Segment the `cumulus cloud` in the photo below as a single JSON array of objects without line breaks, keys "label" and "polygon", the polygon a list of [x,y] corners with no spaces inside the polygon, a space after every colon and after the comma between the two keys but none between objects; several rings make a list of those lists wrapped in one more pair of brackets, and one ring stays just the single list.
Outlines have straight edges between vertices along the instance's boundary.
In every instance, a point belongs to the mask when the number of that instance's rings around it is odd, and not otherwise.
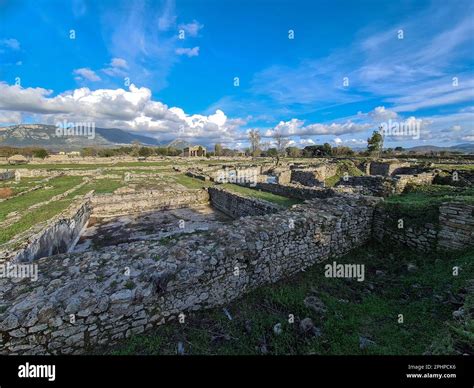
[{"label": "cumulus cloud", "polygon": [[180,24],[178,27],[179,29],[184,31],[187,35],[191,37],[195,37],[197,36],[199,32],[204,26],[197,21],[195,19],[193,22],[186,24]]},{"label": "cumulus cloud", "polygon": [[188,115],[179,107],[169,107],[161,102],[152,100],[150,88],[138,87],[132,84],[128,90],[120,89],[98,89],[94,91],[84,87],[54,96],[52,91],[41,88],[23,88],[17,85],[8,85],[0,82],[0,112],[9,112],[13,114],[27,113],[34,116],[38,122],[50,124],[65,120],[72,121],[94,121],[97,127],[118,128],[133,132],[139,132],[156,138],[160,140],[170,140],[178,137],[206,144],[214,142],[232,142],[239,137],[237,130],[245,122],[240,119],[229,119],[222,110],[218,110],[212,115]]},{"label": "cumulus cloud", "polygon": [[176,54],[181,55],[185,55],[189,57],[199,56],[199,46],[197,46],[193,48],[178,48],[175,50]]},{"label": "cumulus cloud", "polygon": [[399,116],[398,115],[397,113],[389,109],[387,109],[383,106],[378,106],[372,111],[368,114],[373,120],[377,122],[386,121],[390,119],[395,119]]},{"label": "cumulus cloud", "polygon": [[326,135],[340,135],[350,133],[361,132],[370,129],[374,125],[367,123],[356,123],[349,120],[342,123],[331,122],[333,123],[316,123],[305,125],[304,121],[297,119],[292,119],[286,122],[280,121],[273,129],[265,131],[265,136],[270,137],[276,132],[278,132],[286,136],[303,136]]},{"label": "cumulus cloud", "polygon": [[129,68],[129,66],[126,60],[122,58],[112,58],[112,59],[109,65],[100,71],[111,77],[118,77],[116,76],[122,77],[126,76]]},{"label": "cumulus cloud", "polygon": [[74,78],[79,81],[86,80],[94,82],[100,81],[101,79],[94,71],[89,68],[78,68],[80,69],[76,69],[72,72],[78,77]]}]

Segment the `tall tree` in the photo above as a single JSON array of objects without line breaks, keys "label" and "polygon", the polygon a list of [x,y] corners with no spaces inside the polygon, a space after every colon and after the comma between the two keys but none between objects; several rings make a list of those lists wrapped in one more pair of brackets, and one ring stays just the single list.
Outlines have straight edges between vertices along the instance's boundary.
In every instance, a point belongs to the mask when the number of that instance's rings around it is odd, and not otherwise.
[{"label": "tall tree", "polygon": [[276,165],[278,166],[280,162],[280,157],[284,156],[286,152],[286,148],[289,142],[289,139],[283,135],[281,131],[279,129],[275,129],[273,133],[273,138],[275,142],[277,152],[276,159]]},{"label": "tall tree", "polygon": [[261,137],[260,133],[257,129],[253,129],[249,131],[248,135],[251,147],[252,153],[254,157],[258,155],[260,148]]},{"label": "tall tree", "polygon": [[381,152],[383,148],[383,138],[382,134],[378,131],[374,131],[371,137],[367,139],[367,144],[368,142],[367,148],[368,152],[372,155],[375,155],[380,156]]},{"label": "tall tree", "polygon": [[221,144],[217,143],[216,143],[214,147],[215,155],[216,156],[221,156],[222,154],[222,152],[223,148]]}]

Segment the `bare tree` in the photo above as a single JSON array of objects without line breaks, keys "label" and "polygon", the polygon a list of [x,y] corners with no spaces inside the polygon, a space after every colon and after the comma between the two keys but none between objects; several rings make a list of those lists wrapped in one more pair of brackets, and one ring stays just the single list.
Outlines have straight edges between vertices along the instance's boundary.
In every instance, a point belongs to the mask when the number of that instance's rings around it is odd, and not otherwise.
[{"label": "bare tree", "polygon": [[278,166],[280,162],[280,157],[284,157],[286,152],[286,147],[287,147],[289,143],[289,139],[283,135],[281,131],[279,129],[275,129],[273,133],[273,139],[274,139],[277,152],[276,161],[276,165]]},{"label": "bare tree", "polygon": [[261,137],[260,133],[257,129],[253,129],[249,131],[248,135],[251,146],[252,156],[256,157],[260,149],[260,145]]}]

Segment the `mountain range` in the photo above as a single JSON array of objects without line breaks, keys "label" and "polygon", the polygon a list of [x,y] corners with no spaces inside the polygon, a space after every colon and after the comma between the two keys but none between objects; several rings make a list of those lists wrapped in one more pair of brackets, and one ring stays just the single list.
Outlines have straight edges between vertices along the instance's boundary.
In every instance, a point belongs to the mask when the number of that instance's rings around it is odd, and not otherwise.
[{"label": "mountain range", "polygon": [[95,128],[94,136],[87,136],[87,130],[83,131],[84,135],[76,136],[58,136],[57,127],[53,125],[33,124],[23,124],[6,127],[0,127],[0,146],[21,147],[41,147],[53,151],[67,151],[78,150],[87,147],[115,147],[129,145],[135,142],[148,146],[154,146],[173,147],[179,149],[189,146],[189,143],[178,139],[174,140],[170,143],[164,143],[150,137],[141,135],[133,134],[123,130],[114,128]]}]

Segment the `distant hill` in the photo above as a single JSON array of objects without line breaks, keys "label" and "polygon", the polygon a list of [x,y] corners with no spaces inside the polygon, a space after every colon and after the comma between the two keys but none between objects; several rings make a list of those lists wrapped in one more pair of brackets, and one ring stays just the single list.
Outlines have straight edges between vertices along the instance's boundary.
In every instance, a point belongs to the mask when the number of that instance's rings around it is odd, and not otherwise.
[{"label": "distant hill", "polygon": [[434,151],[433,152],[449,151],[453,152],[474,153],[474,143],[464,143],[456,145],[447,147],[432,146],[434,145],[419,146],[408,148],[405,150],[419,152],[421,153]]},{"label": "distant hill", "polygon": [[157,140],[149,137],[133,134],[120,129],[95,128],[95,137],[90,139],[86,136],[57,136],[56,131],[56,126],[51,125],[33,124],[24,124],[0,128],[0,146],[23,147],[40,147],[55,151],[62,150],[66,151],[77,150],[86,147],[115,147],[123,145],[129,145],[134,142],[138,142],[144,145],[155,146],[160,144]]},{"label": "distant hill", "polygon": [[169,147],[175,148],[179,150],[183,150],[185,148],[190,146],[191,144],[184,140],[180,139],[176,139],[166,145]]}]

